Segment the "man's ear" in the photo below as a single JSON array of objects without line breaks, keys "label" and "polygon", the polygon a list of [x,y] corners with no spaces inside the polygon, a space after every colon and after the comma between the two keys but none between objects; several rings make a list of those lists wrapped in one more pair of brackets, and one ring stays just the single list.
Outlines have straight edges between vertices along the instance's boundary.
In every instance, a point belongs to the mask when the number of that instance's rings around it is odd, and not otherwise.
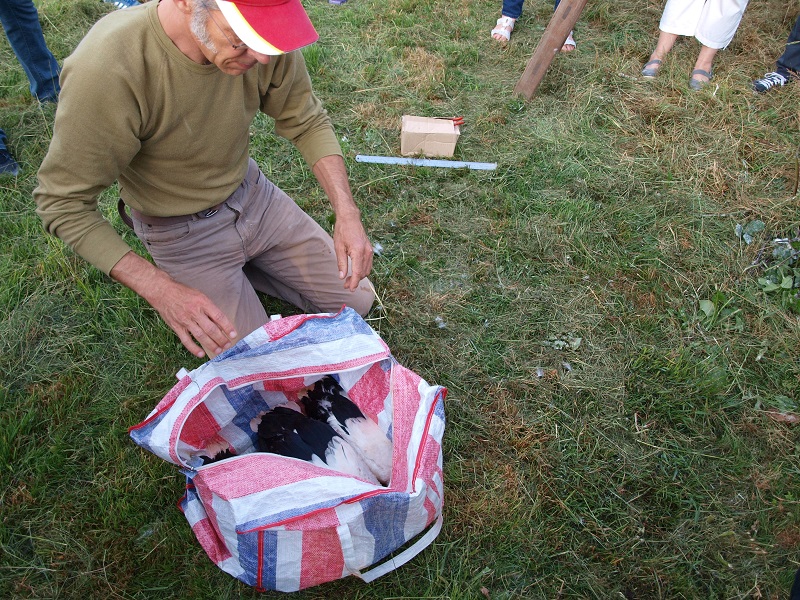
[{"label": "man's ear", "polygon": [[190,14],[192,10],[194,4],[194,0],[172,0],[173,4],[182,12],[186,14]]}]

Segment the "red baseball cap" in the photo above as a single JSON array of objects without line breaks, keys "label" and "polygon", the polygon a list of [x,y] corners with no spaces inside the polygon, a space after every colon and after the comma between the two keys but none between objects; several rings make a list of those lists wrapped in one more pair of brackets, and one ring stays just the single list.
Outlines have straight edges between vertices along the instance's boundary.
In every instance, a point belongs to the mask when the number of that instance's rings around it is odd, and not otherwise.
[{"label": "red baseball cap", "polygon": [[319,37],[302,5],[300,0],[216,0],[218,7],[237,36],[250,48],[256,52],[269,55],[280,55],[314,43]]}]

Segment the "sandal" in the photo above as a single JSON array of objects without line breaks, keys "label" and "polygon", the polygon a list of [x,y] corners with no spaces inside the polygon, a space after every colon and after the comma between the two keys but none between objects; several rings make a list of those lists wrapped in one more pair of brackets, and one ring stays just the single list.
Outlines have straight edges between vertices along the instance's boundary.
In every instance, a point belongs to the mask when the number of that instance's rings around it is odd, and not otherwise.
[{"label": "sandal", "polygon": [[516,19],[502,15],[496,22],[496,27],[491,32],[492,37],[497,40],[503,42],[507,42],[510,40],[511,32],[513,31]]},{"label": "sandal", "polygon": [[658,74],[660,67],[662,64],[662,60],[654,59],[647,62],[644,66],[641,72],[642,77],[646,79],[654,79]]},{"label": "sandal", "polygon": [[573,33],[571,30],[564,43],[561,48],[560,52],[570,52],[576,49],[577,45],[573,37]]},{"label": "sandal", "polygon": [[[713,77],[713,70],[712,72],[701,69],[694,69],[691,74],[691,77],[689,81],[689,87],[693,90],[697,91],[702,89]],[[693,78],[696,74],[708,78],[705,81]]]}]

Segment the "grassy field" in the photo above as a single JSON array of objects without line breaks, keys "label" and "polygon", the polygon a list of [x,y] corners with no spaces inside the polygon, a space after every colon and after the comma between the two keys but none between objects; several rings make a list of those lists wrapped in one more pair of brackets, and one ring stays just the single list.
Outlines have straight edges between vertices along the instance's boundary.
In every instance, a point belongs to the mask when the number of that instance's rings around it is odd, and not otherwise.
[{"label": "grassy field", "polygon": [[[437,541],[409,564],[369,585],[351,578],[295,594],[298,599],[546,599],[591,598],[784,599],[800,560],[800,427],[786,420],[800,413],[800,329],[791,277],[792,257],[776,258],[774,239],[800,236],[797,185],[800,130],[800,83],[757,97],[749,81],[772,69],[800,8],[797,0],[752,2],[730,47],[718,54],[715,77],[707,89],[692,93],[686,84],[699,46],[693,38],[679,41],[655,82],[637,77],[656,40],[662,1],[590,0],[576,28],[577,52],[557,56],[535,98],[526,103],[511,94],[551,15],[552,3],[529,0],[507,48],[489,39],[500,1],[352,0],[340,7],[316,0],[305,3],[322,39],[305,52],[312,76],[340,136],[368,234],[383,247],[372,276],[383,305],[370,318],[400,362],[448,389],[445,446],[445,526]],[[31,100],[23,72],[4,38],[0,39],[0,123],[23,170],[0,185],[0,598],[279,598],[282,594],[259,594],[215,568],[176,507],[185,482],[176,469],[132,444],[126,429],[142,420],[173,384],[178,368],[199,366],[145,302],[92,268],[42,231],[30,197],[51,133],[54,109]],[[398,155],[402,114],[465,117],[455,158],[499,164],[490,172],[356,164],[355,154]],[[267,174],[321,222],[330,225],[330,207],[306,165],[265,117],[253,124],[252,153]],[[109,6],[98,0],[36,0],[48,43],[61,62]],[[115,215],[115,189],[103,196],[102,209],[138,252],[143,249]],[[293,314],[292,307],[267,299],[269,313]]]}]

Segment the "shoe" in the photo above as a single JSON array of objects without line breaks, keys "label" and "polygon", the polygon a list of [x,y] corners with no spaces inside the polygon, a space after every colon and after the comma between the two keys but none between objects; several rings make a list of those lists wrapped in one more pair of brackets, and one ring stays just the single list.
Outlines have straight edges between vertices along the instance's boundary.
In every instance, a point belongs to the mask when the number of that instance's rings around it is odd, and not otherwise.
[{"label": "shoe", "polygon": [[658,59],[654,59],[647,62],[643,67],[641,74],[643,78],[648,79],[654,79],[658,74],[662,61]]},{"label": "shoe", "polygon": [[104,2],[112,4],[118,9],[122,9],[136,6],[140,5],[138,0],[103,0]]},{"label": "shoe", "polygon": [[19,165],[11,155],[7,149],[2,149],[0,152],[0,175],[8,175],[17,176],[19,172]]},{"label": "shoe", "polygon": [[577,46],[573,36],[573,31],[570,32],[561,49],[560,48],[560,52],[571,52],[576,49]]},{"label": "shoe", "polygon": [[[491,36],[501,42],[508,42],[515,25],[515,19],[506,16],[502,16],[497,20],[495,28],[491,32]],[[496,35],[502,36],[499,38],[495,38]]]},{"label": "shoe", "polygon": [[752,85],[754,92],[763,93],[774,87],[779,87],[783,86],[788,82],[788,78],[782,74],[777,72],[770,72],[765,74],[763,78],[753,81]]},{"label": "shoe", "polygon": [[[692,90],[697,91],[701,90],[713,77],[713,73],[702,69],[694,69],[691,74],[691,77],[689,81],[689,86]],[[706,81],[695,79],[693,75],[698,75],[709,78]]]}]

